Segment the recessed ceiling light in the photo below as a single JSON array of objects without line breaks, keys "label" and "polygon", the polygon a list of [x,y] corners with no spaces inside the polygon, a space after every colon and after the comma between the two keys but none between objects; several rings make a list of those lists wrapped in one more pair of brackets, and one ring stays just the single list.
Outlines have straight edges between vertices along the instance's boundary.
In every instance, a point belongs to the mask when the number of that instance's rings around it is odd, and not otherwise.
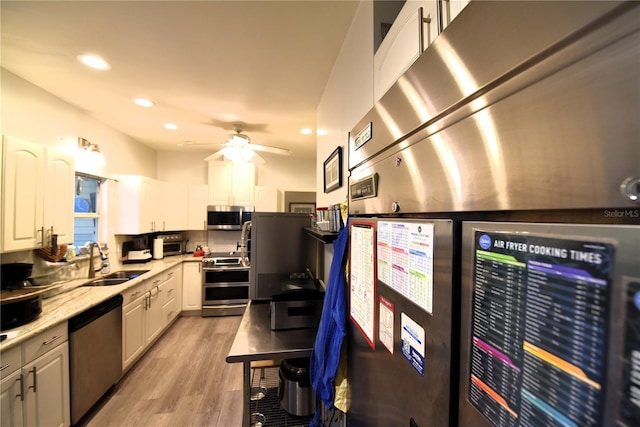
[{"label": "recessed ceiling light", "polygon": [[166,129],[173,130],[177,130],[178,128],[179,127],[175,124],[171,123],[165,123],[164,126]]},{"label": "recessed ceiling light", "polygon": [[98,56],[89,54],[82,54],[77,57],[80,62],[92,68],[100,70],[107,70],[112,67],[104,60]]},{"label": "recessed ceiling light", "polygon": [[328,133],[329,132],[325,129],[317,129],[317,132],[316,130],[317,135],[327,135]]},{"label": "recessed ceiling light", "polygon": [[313,133],[313,130],[309,128],[304,128],[300,130],[300,133],[303,134],[308,135]]},{"label": "recessed ceiling light", "polygon": [[143,98],[136,98],[134,101],[137,105],[145,107],[150,107],[154,105],[153,102],[147,99]]}]

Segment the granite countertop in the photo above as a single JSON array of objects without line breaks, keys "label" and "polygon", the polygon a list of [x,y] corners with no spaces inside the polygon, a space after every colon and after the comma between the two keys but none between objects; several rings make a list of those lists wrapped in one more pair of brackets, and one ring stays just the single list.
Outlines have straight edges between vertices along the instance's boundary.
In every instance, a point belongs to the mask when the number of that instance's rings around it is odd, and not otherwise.
[{"label": "granite countertop", "polygon": [[[162,272],[183,262],[201,261],[202,257],[195,257],[191,255],[165,257],[160,260],[153,260],[143,264],[127,264],[114,271],[138,270],[142,269],[150,271],[136,278],[119,285],[107,286],[81,286],[91,280],[87,278],[72,280],[48,287],[49,292],[45,293],[42,300],[42,313],[34,320],[24,325],[11,329],[3,330],[2,333],[9,335],[0,345],[0,352],[7,350],[52,327],[116,295],[121,293]],[[101,277],[98,272],[96,278]]]}]

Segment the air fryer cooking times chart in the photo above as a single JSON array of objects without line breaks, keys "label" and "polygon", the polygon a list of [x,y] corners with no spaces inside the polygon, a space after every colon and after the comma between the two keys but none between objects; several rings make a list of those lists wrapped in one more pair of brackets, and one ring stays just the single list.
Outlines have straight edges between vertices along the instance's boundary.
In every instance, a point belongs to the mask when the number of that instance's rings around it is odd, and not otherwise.
[{"label": "air fryer cooking times chart", "polygon": [[469,388],[470,402],[495,426],[598,426],[602,421],[607,345],[608,302],[613,261],[614,247],[608,243],[551,238],[513,233],[475,232],[475,244],[472,315],[472,334]]}]

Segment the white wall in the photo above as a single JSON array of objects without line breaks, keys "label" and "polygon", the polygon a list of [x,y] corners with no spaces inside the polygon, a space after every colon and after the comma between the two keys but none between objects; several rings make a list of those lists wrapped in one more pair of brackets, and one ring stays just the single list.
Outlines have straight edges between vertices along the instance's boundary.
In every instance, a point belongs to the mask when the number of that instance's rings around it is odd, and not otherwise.
[{"label": "white wall", "polygon": [[[82,137],[93,143],[97,143],[105,157],[105,166],[99,170],[83,170],[86,172],[108,177],[117,173],[138,174],[156,178],[156,152],[122,133],[108,126],[79,109],[74,107],[57,97],[22,79],[9,71],[1,69],[1,122],[0,133],[42,145],[57,151],[72,152],[76,147],[78,137]],[[76,167],[81,169],[82,165]]]},{"label": "white wall", "polygon": [[[325,206],[346,201],[348,192],[348,145],[348,134],[359,120],[373,107],[373,2],[363,0],[359,6],[323,94],[318,110],[318,128],[328,129],[328,134],[317,138],[317,165],[316,176],[317,206]],[[340,145],[343,150],[343,186],[325,195],[324,188],[323,162]]]}]

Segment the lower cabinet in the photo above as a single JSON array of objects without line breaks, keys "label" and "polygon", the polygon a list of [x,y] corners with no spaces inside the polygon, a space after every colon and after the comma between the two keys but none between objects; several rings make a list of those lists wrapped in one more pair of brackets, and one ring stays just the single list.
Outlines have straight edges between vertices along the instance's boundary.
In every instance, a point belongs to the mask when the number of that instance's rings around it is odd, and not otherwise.
[{"label": "lower cabinet", "polygon": [[2,378],[0,382],[0,426],[66,426],[70,425],[69,358],[67,331],[67,323],[64,322],[16,347],[2,353]]},{"label": "lower cabinet", "polygon": [[123,320],[123,371],[127,370],[180,314],[180,307],[182,280],[182,266],[178,265],[149,279],[122,294],[124,299],[122,312]]},{"label": "lower cabinet", "polygon": [[201,262],[183,262],[183,285],[182,310],[185,311],[202,310],[202,266]]}]

